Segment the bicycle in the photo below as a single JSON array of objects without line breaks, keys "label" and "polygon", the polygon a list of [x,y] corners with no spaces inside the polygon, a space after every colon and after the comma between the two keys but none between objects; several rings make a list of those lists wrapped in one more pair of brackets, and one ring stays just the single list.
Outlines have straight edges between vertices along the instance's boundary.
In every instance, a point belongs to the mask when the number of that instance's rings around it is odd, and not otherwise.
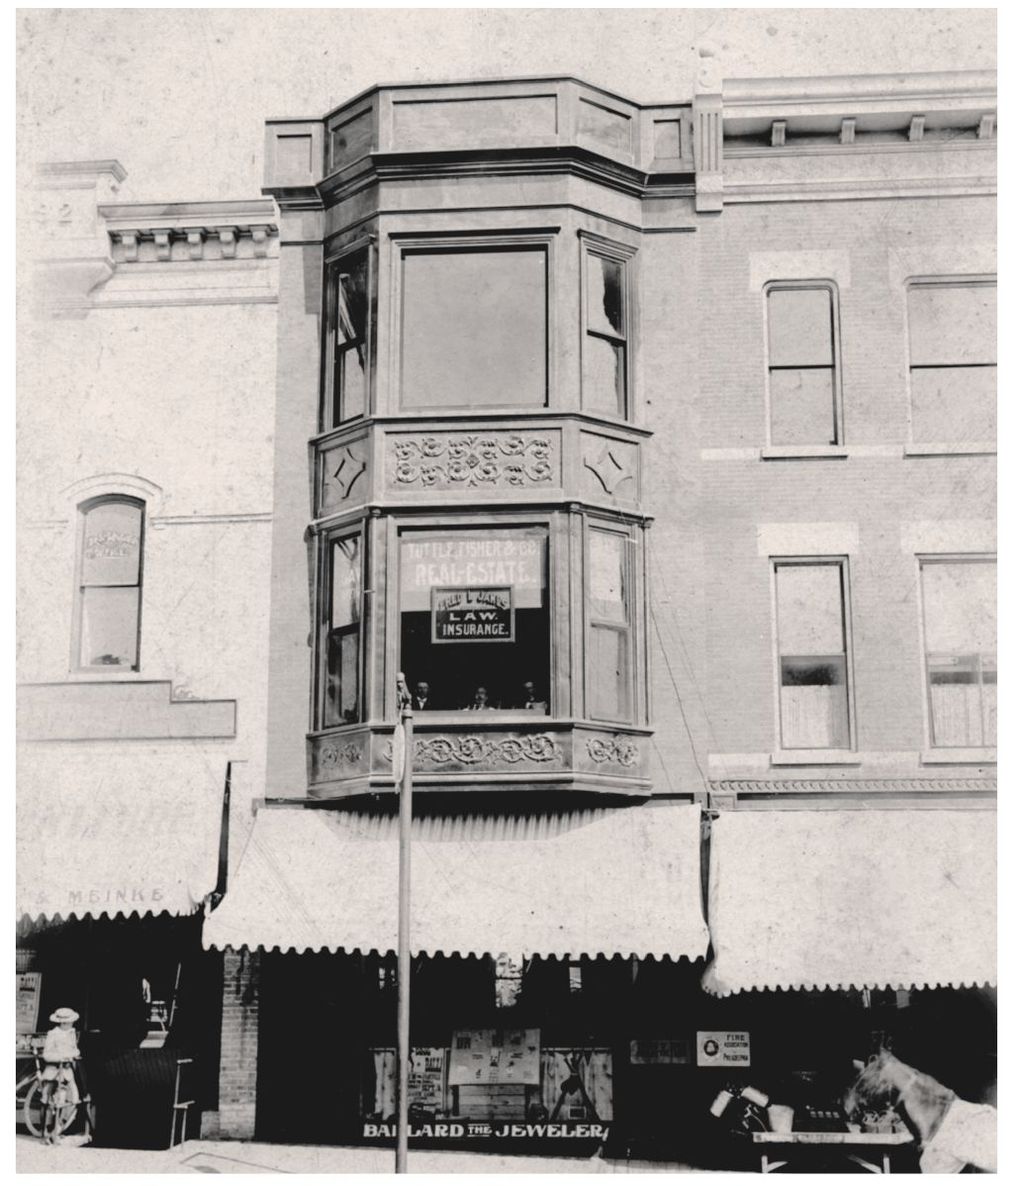
[{"label": "bicycle", "polygon": [[[39,1137],[46,1143],[56,1143],[75,1121],[81,1103],[74,1081],[73,1063],[69,1060],[62,1060],[57,1066],[56,1077],[44,1080],[41,1056],[36,1054],[36,1069],[24,1099],[22,1113],[25,1125],[31,1135]],[[19,1090],[28,1077],[18,1083]]]}]

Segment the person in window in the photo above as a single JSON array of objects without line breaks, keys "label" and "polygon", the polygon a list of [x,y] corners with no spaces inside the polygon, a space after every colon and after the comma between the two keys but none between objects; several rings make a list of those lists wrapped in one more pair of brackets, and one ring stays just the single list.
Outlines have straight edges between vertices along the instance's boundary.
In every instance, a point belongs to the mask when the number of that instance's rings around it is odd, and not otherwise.
[{"label": "person in window", "polygon": [[519,700],[519,707],[525,710],[543,712],[547,709],[544,702],[538,698],[536,687],[533,681],[527,680],[522,684]]},{"label": "person in window", "polygon": [[483,686],[478,686],[475,691],[472,703],[468,706],[468,710],[475,711],[490,710],[493,706],[489,700],[487,688]]},{"label": "person in window", "polygon": [[412,700],[412,706],[415,711],[431,710],[434,707],[431,701],[430,692],[430,685],[425,681],[420,681],[416,684]]},{"label": "person in window", "polygon": [[[55,1027],[47,1033],[42,1052],[43,1067],[41,1078],[48,1098],[56,1082],[61,1081],[67,1084],[71,1100],[76,1104],[81,1100],[90,1102],[74,1024],[79,1018],[78,1013],[69,1007],[60,1007],[49,1017]],[[71,1063],[70,1068],[63,1067],[63,1063]]]}]

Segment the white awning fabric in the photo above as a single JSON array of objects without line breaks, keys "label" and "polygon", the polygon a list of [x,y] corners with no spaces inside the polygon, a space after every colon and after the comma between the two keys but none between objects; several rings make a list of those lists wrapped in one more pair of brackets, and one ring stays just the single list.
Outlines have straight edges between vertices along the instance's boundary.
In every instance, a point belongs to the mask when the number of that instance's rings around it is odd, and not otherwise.
[{"label": "white awning fabric", "polygon": [[708,916],[715,956],[704,977],[704,988],[720,996],[753,989],[967,986],[994,983],[996,975],[996,867],[995,812],[987,810],[861,810],[853,811],[751,811],[722,813],[712,827]]},{"label": "white awning fabric", "polygon": [[24,745],[19,762],[17,800],[17,915],[31,919],[192,913],[216,886],[224,786],[227,758],[191,747],[162,745],[72,750],[67,747]]},{"label": "white awning fabric", "polygon": [[[411,947],[416,953],[562,955],[704,956],[708,945],[700,889],[700,810],[696,805],[649,805],[541,815],[428,817],[415,819],[412,826]],[[205,921],[203,940],[206,947],[296,950],[392,951],[397,945],[398,819],[338,810],[280,806],[259,811],[247,848],[222,904]]]}]

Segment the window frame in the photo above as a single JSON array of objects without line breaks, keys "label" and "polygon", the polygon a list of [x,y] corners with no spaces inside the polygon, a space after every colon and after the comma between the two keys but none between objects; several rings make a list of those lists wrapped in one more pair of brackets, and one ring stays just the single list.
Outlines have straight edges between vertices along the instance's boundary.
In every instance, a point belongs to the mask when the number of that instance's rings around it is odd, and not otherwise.
[{"label": "window frame", "polygon": [[[850,574],[850,558],[847,554],[837,555],[818,555],[769,556],[773,629],[774,728],[777,745],[776,754],[796,756],[815,755],[823,762],[826,755],[851,755],[857,753],[857,743]],[[847,719],[847,743],[843,746],[829,745],[821,747],[791,747],[784,744],[781,698],[783,658],[822,659],[830,656],[804,656],[783,654],[780,630],[781,624],[778,569],[785,567],[823,567],[837,567],[840,574],[841,605],[843,630]]]},{"label": "window frame", "polygon": [[[320,432],[328,433],[372,415],[374,403],[376,360],[378,266],[377,236],[362,235],[327,254],[323,267],[323,291],[322,298],[323,320],[321,371]],[[344,415],[342,407],[337,408],[337,401],[342,401],[342,392],[337,390],[338,354],[336,287],[344,260],[366,252],[366,321],[364,339],[366,373],[364,410],[350,415]]]},{"label": "window frame", "polygon": [[[952,369],[952,364],[913,365],[912,324],[910,308],[910,294],[914,289],[933,288],[947,289],[992,287],[996,290],[998,286],[998,277],[996,273],[974,273],[969,274],[946,275],[942,274],[909,277],[903,286],[904,320],[905,331],[904,338],[905,365],[907,378],[906,411],[908,428],[907,435],[909,446],[937,445],[944,446],[958,445],[961,451],[990,444],[986,442],[943,441],[917,437],[914,432],[914,403],[913,376],[914,370],[935,370]],[[983,369],[992,365],[996,373],[998,364],[996,360],[994,364],[955,364],[960,368]]]},{"label": "window frame", "polygon": [[[635,399],[633,387],[635,378],[634,353],[636,309],[636,285],[632,276],[638,249],[581,229],[577,234],[580,242],[580,321],[579,325],[580,355],[579,381],[581,411],[590,416],[630,422],[634,419]],[[623,375],[622,409],[611,415],[588,406],[584,389],[585,357],[588,339],[592,337],[622,347],[624,360]],[[620,265],[622,274],[621,315],[623,331],[621,337],[590,329],[589,321],[589,279],[592,260],[607,259]]]},{"label": "window frame", "polygon": [[[75,673],[119,675],[141,671],[141,631],[145,580],[146,502],[143,498],[116,492],[98,494],[78,504],[77,538],[75,560],[74,606],[71,643],[70,670]],[[89,514],[100,505],[124,504],[139,510],[138,574],[136,584],[128,586],[83,585],[83,572],[86,527]],[[107,588],[111,587],[138,588],[135,628],[135,663],[130,666],[122,665],[90,664],[82,662],[81,650],[83,641],[84,593],[85,588]]]},{"label": "window frame", "polygon": [[[845,435],[842,385],[841,336],[839,286],[835,280],[826,278],[798,279],[774,279],[765,283],[762,290],[763,302],[765,383],[766,447],[792,451],[799,449],[809,450],[845,447]],[[771,362],[769,296],[774,291],[816,291],[827,291],[830,300],[832,361],[830,367],[808,366],[773,366]],[[794,443],[774,442],[773,437],[773,414],[772,377],[774,371],[830,370],[832,382],[832,397],[831,440]]]},{"label": "window frame", "polygon": [[[429,233],[394,231],[388,234],[393,249],[390,266],[390,362],[389,385],[393,410],[400,415],[435,418],[507,412],[523,415],[538,414],[551,408],[556,386],[556,281],[557,275],[556,242],[560,227],[541,227],[510,230]],[[404,403],[404,262],[407,256],[420,253],[453,254],[460,252],[509,252],[539,250],[544,251],[545,273],[545,383],[543,400],[536,404],[487,404],[480,408],[473,403],[409,406]]]},{"label": "window frame", "polygon": [[[584,720],[612,726],[637,727],[641,715],[638,696],[637,643],[636,634],[639,622],[638,598],[640,594],[637,569],[637,539],[633,525],[585,514],[583,528],[583,562],[581,595],[583,606],[583,639],[582,646],[584,677]],[[593,710],[595,674],[592,669],[593,653],[591,639],[592,629],[611,629],[624,637],[627,668],[626,691],[628,699],[628,715],[613,717],[595,715]],[[624,541],[624,587],[622,599],[625,613],[624,626],[593,614],[590,587],[592,531],[616,536]]]},{"label": "window frame", "polygon": [[[936,760],[950,761],[953,754],[971,755],[971,760],[978,760],[984,755],[997,754],[996,738],[992,744],[985,741],[972,745],[938,744],[935,739],[929,663],[927,644],[927,609],[924,588],[923,569],[925,565],[974,564],[990,564],[994,566],[997,584],[997,554],[986,552],[961,553],[939,553],[923,552],[916,555],[917,594],[920,652],[920,679],[924,725],[924,752]],[[983,681],[981,677],[980,686],[981,709],[983,702]],[[981,710],[981,733],[983,730],[983,714]],[[994,670],[997,675],[997,663]]]},{"label": "window frame", "polygon": [[[314,666],[313,730],[322,731],[362,725],[367,720],[366,671],[366,628],[369,561],[368,552],[369,536],[366,519],[359,519],[332,526],[318,535],[318,552],[316,602],[316,628],[317,642]],[[360,612],[356,629],[358,644],[356,710],[355,720],[326,723],[328,660],[329,639],[332,632],[333,578],[332,558],[334,545],[350,538],[358,538],[360,569]]]}]

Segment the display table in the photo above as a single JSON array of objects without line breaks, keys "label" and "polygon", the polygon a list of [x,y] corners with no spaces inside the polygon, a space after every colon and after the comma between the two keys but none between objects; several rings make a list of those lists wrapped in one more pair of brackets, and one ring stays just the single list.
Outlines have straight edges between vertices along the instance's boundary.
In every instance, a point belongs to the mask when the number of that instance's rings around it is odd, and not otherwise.
[{"label": "display table", "polygon": [[[892,1149],[911,1144],[914,1139],[909,1132],[887,1133],[840,1132],[753,1132],[752,1137],[755,1146],[760,1146],[761,1173],[770,1173],[786,1165],[795,1148],[807,1146],[817,1147],[823,1146],[841,1150],[848,1159],[874,1173],[890,1174],[890,1154]],[[786,1160],[770,1160],[772,1145],[787,1153]]]}]

